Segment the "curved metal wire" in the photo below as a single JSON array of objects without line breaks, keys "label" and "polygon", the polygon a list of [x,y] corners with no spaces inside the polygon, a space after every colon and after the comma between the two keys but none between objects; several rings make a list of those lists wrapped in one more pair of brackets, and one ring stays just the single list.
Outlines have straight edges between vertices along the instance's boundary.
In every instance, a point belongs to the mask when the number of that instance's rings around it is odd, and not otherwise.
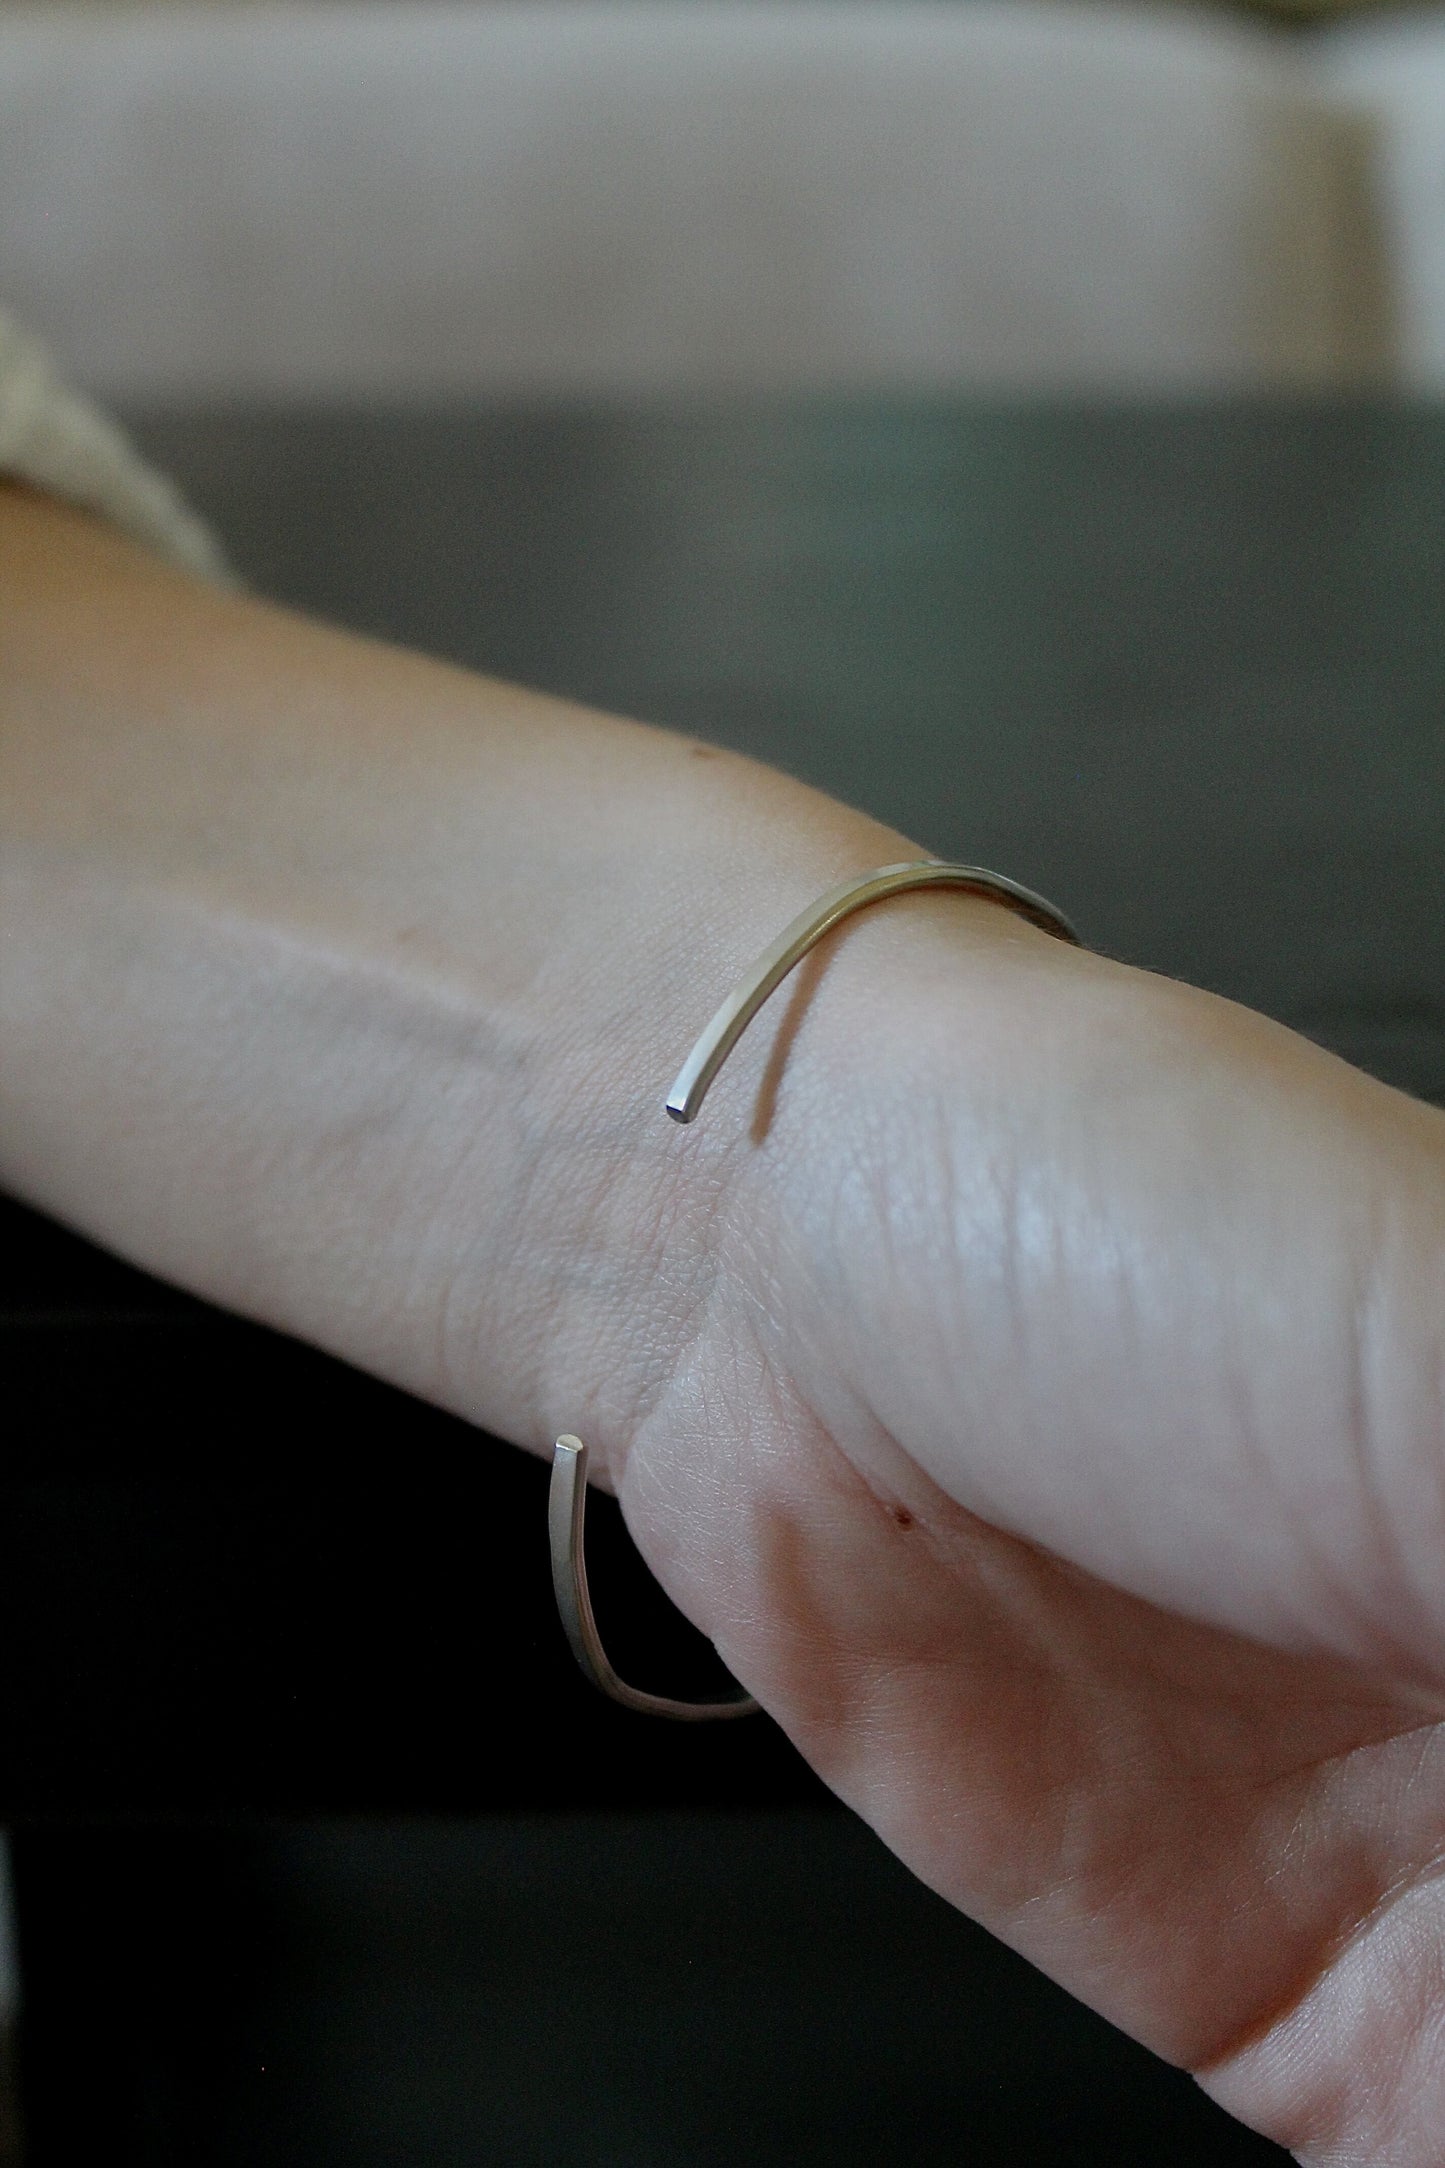
[{"label": "curved metal wire", "polygon": [[930,860],[891,865],[838,883],[792,921],[760,957],[710,1020],[687,1057],[666,1099],[666,1112],[680,1124],[692,1122],[722,1064],[767,998],[816,943],[844,918],[874,902],[907,891],[936,885],[965,890],[1001,903],[1045,931],[1076,946],[1082,945],[1074,927],[1050,902],[1018,884],[985,868]]},{"label": "curved metal wire", "polygon": [[604,1694],[632,1710],[682,1721],[707,1721],[747,1716],[757,1711],[758,1704],[742,1690],[716,1701],[698,1702],[657,1695],[631,1687],[619,1677],[605,1654],[592,1612],[584,1556],[587,1448],[577,1437],[566,1433],[556,1440],[549,1500],[549,1528],[554,1589],[564,1629],[579,1667]]},{"label": "curved metal wire", "polygon": [[[809,950],[845,917],[875,901],[912,889],[941,886],[965,890],[999,902],[1055,937],[1080,946],[1079,936],[1066,918],[1045,899],[1005,877],[979,867],[929,860],[887,866],[837,884],[794,920],[756,962],[712,1018],[690,1052],[668,1096],[665,1111],[680,1124],[692,1122],[726,1058],[764,1002]],[[584,1553],[587,1447],[568,1433],[556,1440],[549,1503],[549,1524],[554,1590],[568,1640],[581,1669],[604,1694],[633,1710],[683,1721],[710,1721],[750,1715],[759,1705],[740,1688],[733,1697],[699,1703],[656,1695],[629,1686],[619,1677],[604,1652],[591,1607]]]}]

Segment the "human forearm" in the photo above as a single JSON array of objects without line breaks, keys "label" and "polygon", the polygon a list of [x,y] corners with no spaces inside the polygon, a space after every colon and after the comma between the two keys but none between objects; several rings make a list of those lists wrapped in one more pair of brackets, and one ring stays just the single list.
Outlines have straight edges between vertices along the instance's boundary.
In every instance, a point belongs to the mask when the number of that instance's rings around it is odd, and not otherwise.
[{"label": "human forearm", "polygon": [[[163,1273],[324,1343],[522,1439],[583,1416],[570,1378],[566,1408],[541,1406],[569,1322],[583,1343],[623,1306],[619,1277],[658,1270],[681,1303],[726,1150],[720,1135],[685,1154],[659,1107],[673,1068],[737,961],[836,875],[901,853],[892,833],[754,764],[337,633],[182,579],[89,521],[26,496],[0,493],[4,771],[4,1106],[0,1161],[9,1183]],[[675,1229],[664,1269],[648,1245],[662,1217]]]},{"label": "human forearm", "polygon": [[915,847],[765,769],[190,587],[81,519],[0,495],[0,719],[5,731],[2,1171],[17,1187],[164,1273],[315,1340],[531,1445],[574,1427],[597,1448],[648,1560],[816,1765],[931,1882],[1311,2159],[1378,2158],[1433,2163],[1445,2117],[1437,1981],[1445,1492],[1445,1121],[1234,1006],[1065,947],[983,902],[914,896],[866,914],[808,962],[684,1134],[660,1110],[679,1057],[740,969],[821,888]]}]

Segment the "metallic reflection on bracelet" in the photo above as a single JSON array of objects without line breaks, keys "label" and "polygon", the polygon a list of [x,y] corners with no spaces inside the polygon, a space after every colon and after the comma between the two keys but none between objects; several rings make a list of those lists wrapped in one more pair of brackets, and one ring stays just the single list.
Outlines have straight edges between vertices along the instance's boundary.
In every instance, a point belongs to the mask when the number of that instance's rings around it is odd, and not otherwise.
[{"label": "metallic reflection on bracelet", "polygon": [[[951,887],[999,902],[1045,932],[1077,946],[1080,938],[1065,916],[1043,898],[1007,878],[983,868],[928,860],[892,865],[840,882],[794,919],[759,958],[709,1022],[684,1062],[665,1103],[668,1116],[685,1125],[695,1118],[713,1081],[747,1026],[769,996],[816,943],[851,913],[896,894],[928,887]],[[585,1568],[584,1535],[587,1448],[573,1435],[556,1440],[549,1503],[549,1529],[554,1588],[565,1631],[579,1666],[602,1692],[630,1709],[689,1722],[727,1719],[754,1713],[759,1705],[741,1689],[728,1698],[702,1702],[679,1700],[635,1689],[621,1680],[605,1654],[593,1617]]]}]

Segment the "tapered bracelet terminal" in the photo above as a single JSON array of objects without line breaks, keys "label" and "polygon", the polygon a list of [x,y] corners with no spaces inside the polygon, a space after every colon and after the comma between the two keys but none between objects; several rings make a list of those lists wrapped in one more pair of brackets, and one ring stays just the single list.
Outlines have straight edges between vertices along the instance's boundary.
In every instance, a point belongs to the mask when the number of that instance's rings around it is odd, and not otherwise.
[{"label": "tapered bracelet terminal", "polygon": [[[693,1121],[724,1062],[767,998],[816,943],[851,913],[898,893],[935,886],[959,889],[999,902],[1044,931],[1077,947],[1080,938],[1064,915],[1042,897],[1003,876],[979,867],[927,860],[888,866],[839,883],[798,916],[759,958],[709,1022],[689,1054],[667,1098],[665,1111],[679,1124]],[[710,1721],[754,1714],[758,1705],[741,1687],[733,1696],[711,1701],[678,1700],[634,1688],[621,1679],[605,1654],[592,1612],[584,1555],[587,1449],[577,1437],[565,1433],[555,1443],[549,1503],[549,1526],[554,1590],[566,1635],[581,1669],[604,1694],[632,1710],[684,1721]]]}]

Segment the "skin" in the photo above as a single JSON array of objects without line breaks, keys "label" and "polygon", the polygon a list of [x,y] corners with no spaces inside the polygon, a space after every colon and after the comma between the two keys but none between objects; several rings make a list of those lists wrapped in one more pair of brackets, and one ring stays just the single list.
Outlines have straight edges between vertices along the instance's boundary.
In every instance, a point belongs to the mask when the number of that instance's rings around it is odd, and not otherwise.
[{"label": "skin", "polygon": [[1433,2168],[1445,2151],[1445,1327],[1445,1120],[1240,1007],[1057,944],[991,904],[954,895],[901,897],[840,929],[756,1022],[687,1132],[660,1111],[674,1069],[719,997],[786,920],[838,877],[925,850],[757,765],[364,642],[186,581],[76,513],[0,491],[0,727],[3,731],[0,1178],[152,1270],[319,1343],[537,1451],[565,1428],[586,1437],[651,1566],[824,1776],[926,1880],[1308,2163]]}]

